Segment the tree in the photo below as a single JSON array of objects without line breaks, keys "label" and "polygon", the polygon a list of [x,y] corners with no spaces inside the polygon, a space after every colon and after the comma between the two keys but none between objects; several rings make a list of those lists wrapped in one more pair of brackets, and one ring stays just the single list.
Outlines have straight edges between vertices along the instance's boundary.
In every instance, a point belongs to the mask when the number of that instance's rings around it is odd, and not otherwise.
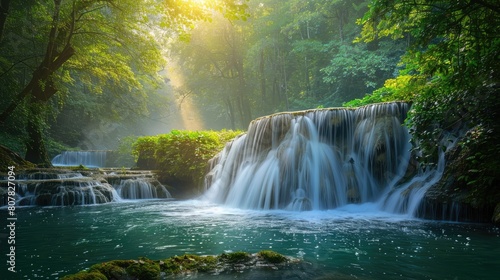
[{"label": "tree", "polygon": [[174,55],[178,57],[178,66],[175,71],[181,72],[183,76],[188,77],[177,90],[182,93],[187,94],[195,93],[200,99],[204,96],[217,100],[227,115],[233,129],[239,127],[245,127],[252,119],[251,110],[244,68],[244,54],[242,33],[228,20],[220,15],[215,15],[212,22],[199,24],[193,31],[189,42],[178,42],[173,48]]},{"label": "tree", "polygon": [[500,160],[497,156],[500,152],[500,131],[499,116],[500,97],[499,74],[500,36],[497,32],[500,28],[500,6],[498,1],[484,0],[437,1],[433,0],[384,0],[373,1],[369,10],[359,22],[364,26],[359,41],[372,42],[384,37],[396,39],[406,37],[410,43],[409,48],[401,62],[404,67],[396,79],[388,80],[384,87],[365,99],[380,100],[402,99],[414,102],[407,121],[422,154],[421,161],[428,164],[435,164],[442,139],[451,132],[460,141],[458,147],[447,155],[453,161],[447,168],[452,184],[447,191],[456,193],[464,191],[467,195],[467,202],[476,207],[492,207],[500,201],[500,195],[498,191]]},{"label": "tree", "polygon": [[10,0],[0,0],[0,43],[2,40],[3,31],[5,24],[6,20],[8,15],[9,9]]},{"label": "tree", "polygon": [[[453,1],[441,1],[421,0],[417,1],[397,0],[375,1],[359,23],[364,26],[359,41],[369,42],[384,37],[398,38],[408,37],[411,42],[409,49],[402,59],[404,67],[400,75],[406,75],[409,85],[405,85],[405,90],[392,89],[392,92],[405,92],[408,96],[400,96],[415,102],[411,123],[419,136],[430,135],[438,138],[444,128],[460,121],[468,122],[472,127],[481,123],[493,124],[496,108],[490,106],[498,103],[498,94],[493,94],[498,84],[500,37],[497,31],[500,26],[499,12],[500,6],[496,1],[473,1],[469,0]],[[436,122],[441,122],[441,126],[435,126]],[[413,87],[413,92],[407,89]],[[428,150],[435,151],[435,147]]]},{"label": "tree", "polygon": [[[204,17],[208,14],[203,7],[195,7],[193,2],[184,1],[128,0],[121,1],[103,0],[55,0],[45,2],[35,2],[28,6],[10,5],[11,15],[0,17],[0,24],[7,40],[0,41],[2,50],[2,72],[1,77],[5,82],[1,92],[7,104],[1,107],[0,123],[4,124],[19,106],[25,106],[28,113],[26,129],[28,133],[27,150],[27,157],[34,162],[46,165],[50,164],[43,146],[43,128],[47,126],[45,120],[49,103],[58,92],[67,96],[75,84],[85,84],[91,92],[102,93],[104,87],[113,92],[142,92],[144,84],[155,82],[157,72],[164,63],[160,47],[154,35],[154,30],[148,24],[152,23],[165,29],[173,25],[188,26],[192,20]],[[228,15],[239,17],[244,6],[228,0],[207,2],[218,7]],[[7,10],[9,1],[3,0],[1,8]],[[10,45],[13,41],[17,46]]]}]

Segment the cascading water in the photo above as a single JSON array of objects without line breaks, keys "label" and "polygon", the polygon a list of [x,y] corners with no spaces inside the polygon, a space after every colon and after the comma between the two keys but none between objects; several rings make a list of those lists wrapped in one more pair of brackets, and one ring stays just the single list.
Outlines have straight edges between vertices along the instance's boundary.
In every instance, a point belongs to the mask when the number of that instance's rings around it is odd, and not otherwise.
[{"label": "cascading water", "polygon": [[121,180],[120,184],[116,188],[118,195],[123,199],[142,199],[165,198],[171,198],[171,196],[167,189],[156,180],[145,180],[141,178],[137,179],[131,179]]},{"label": "cascading water", "polygon": [[115,191],[111,185],[105,182],[86,177],[77,178],[33,180],[19,182],[18,194],[19,198],[17,202],[18,205],[60,206],[98,204],[112,202],[115,198]]},{"label": "cascading water", "polygon": [[[124,199],[138,199],[171,198],[171,196],[167,189],[161,183],[156,180],[151,172],[147,171],[135,171],[130,173],[118,174],[115,172],[108,173],[107,171],[92,171],[85,174],[64,170],[36,170],[28,174],[19,174],[16,181],[17,185],[16,192],[16,204],[23,206],[31,205],[46,206],[58,206],[79,205],[100,204],[112,202],[120,202]],[[0,193],[0,206],[6,204],[2,198],[4,194]],[[6,184],[6,178],[0,178],[0,185]]]},{"label": "cascading water", "polygon": [[103,150],[95,150],[93,151],[66,151],[54,157],[51,162],[53,166],[76,166],[83,165],[87,167],[106,167],[106,161],[107,151]]},{"label": "cascading water", "polygon": [[[406,205],[397,205],[396,193],[401,194],[402,190],[390,192],[404,176],[410,161],[410,136],[406,128],[402,125],[409,107],[407,103],[385,103],[367,106],[355,109],[337,108],[277,114],[255,120],[249,125],[248,133],[234,140],[213,160],[212,169],[207,176],[207,187],[206,198],[211,201],[241,208],[260,209],[316,210],[336,208],[351,203],[380,203],[380,207],[395,212],[409,212],[408,204],[419,204],[408,197]],[[432,174],[428,173],[420,175],[439,179],[442,170],[434,170]]]}]

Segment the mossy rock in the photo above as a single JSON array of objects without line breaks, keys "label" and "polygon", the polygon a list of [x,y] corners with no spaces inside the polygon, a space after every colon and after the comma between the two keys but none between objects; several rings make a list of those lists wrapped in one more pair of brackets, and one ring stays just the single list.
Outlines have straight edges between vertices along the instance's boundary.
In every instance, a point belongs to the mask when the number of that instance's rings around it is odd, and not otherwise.
[{"label": "mossy rock", "polygon": [[89,272],[98,272],[104,275],[109,279],[121,279],[126,276],[127,276],[127,271],[124,269],[129,266],[132,261],[121,261],[117,260],[115,261],[106,262],[99,264],[93,265],[89,270]]},{"label": "mossy rock", "polygon": [[138,261],[134,261],[134,263],[127,267],[126,271],[129,275],[141,280],[160,280],[160,267],[158,263],[144,258],[142,258]]},{"label": "mossy rock", "polygon": [[2,145],[0,145],[0,163],[4,166],[15,166],[17,170],[18,169],[32,168],[36,166],[32,163],[23,159],[22,157],[8,148]]},{"label": "mossy rock", "polygon": [[240,252],[224,253],[219,256],[220,259],[225,261],[229,263],[239,263],[248,262],[251,258],[250,254],[249,254],[245,252],[239,251]]},{"label": "mossy rock", "polygon": [[159,261],[155,261],[144,258],[137,260],[116,260],[93,265],[90,269],[80,272],[76,274],[63,277],[64,280],[99,279],[130,280],[158,280],[162,278],[174,275],[194,273],[203,273],[240,271],[243,269],[250,269],[258,267],[272,267],[276,270],[279,265],[288,263],[289,259],[282,255],[273,251],[266,250],[255,254],[251,254],[243,252],[224,253],[218,256],[200,256],[188,254],[172,257]]},{"label": "mossy rock", "polygon": [[160,267],[162,271],[168,274],[177,274],[187,272],[192,272],[196,271],[201,272],[208,272],[212,271],[216,269],[218,264],[218,259],[213,256],[200,256],[187,254],[182,256],[177,256],[166,259],[160,262]]},{"label": "mossy rock", "polygon": [[287,258],[284,256],[276,252],[268,250],[266,250],[259,252],[257,255],[264,259],[266,261],[273,264],[282,263],[287,261]]},{"label": "mossy rock", "polygon": [[63,277],[64,280],[78,280],[83,279],[87,280],[96,279],[101,279],[105,280],[109,279],[122,280],[131,280],[135,279],[142,280],[160,280],[160,266],[158,262],[143,258],[138,259],[140,260],[115,260],[94,265],[87,271],[82,271],[73,275]]}]

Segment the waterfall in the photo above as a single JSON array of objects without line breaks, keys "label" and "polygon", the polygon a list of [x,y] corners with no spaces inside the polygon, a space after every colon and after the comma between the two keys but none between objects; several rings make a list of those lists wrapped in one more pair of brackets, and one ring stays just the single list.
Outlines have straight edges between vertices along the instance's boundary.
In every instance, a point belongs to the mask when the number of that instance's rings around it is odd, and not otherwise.
[{"label": "waterfall", "polygon": [[95,150],[93,151],[66,151],[54,157],[51,162],[53,166],[76,166],[83,165],[87,167],[106,167],[106,159],[107,151],[101,150]]},{"label": "waterfall", "polygon": [[[87,205],[100,204],[112,202],[124,202],[125,199],[138,199],[171,198],[171,195],[165,187],[155,179],[153,174],[149,171],[136,171],[126,172],[119,174],[105,170],[86,172],[84,174],[67,170],[56,169],[38,170],[31,170],[30,173],[19,173],[16,182],[16,205],[25,206],[31,205],[44,206],[56,206]],[[0,192],[0,206],[6,205],[4,197],[4,193]],[[3,176],[0,179],[0,186],[7,185],[7,177]]]},{"label": "waterfall", "polygon": [[170,194],[166,188],[156,180],[145,180],[141,178],[137,179],[131,179],[121,180],[120,184],[116,188],[118,195],[123,199],[142,199],[165,198],[171,198]]},{"label": "waterfall", "polygon": [[107,183],[85,177],[80,178],[61,179],[41,180],[32,180],[20,182],[17,195],[20,197],[16,203],[23,206],[27,205],[52,206],[85,205],[107,203],[113,201],[113,187]]},{"label": "waterfall", "polygon": [[[397,102],[371,105],[355,109],[341,108],[322,109],[278,114],[257,119],[250,123],[247,134],[243,135],[227,145],[219,155],[211,161],[211,170],[206,178],[206,190],[205,197],[210,201],[240,208],[264,209],[313,210],[331,209],[353,203],[380,203],[381,208],[391,208],[390,211],[399,212],[413,211],[418,203],[411,198],[421,195],[415,187],[415,195],[408,194],[405,206],[390,204],[403,192],[404,186],[396,192],[392,191],[405,174],[410,161],[410,136],[406,128],[402,125],[409,108],[409,104]],[[429,176],[438,179],[443,170],[435,170],[430,173],[420,174],[429,181]]]}]

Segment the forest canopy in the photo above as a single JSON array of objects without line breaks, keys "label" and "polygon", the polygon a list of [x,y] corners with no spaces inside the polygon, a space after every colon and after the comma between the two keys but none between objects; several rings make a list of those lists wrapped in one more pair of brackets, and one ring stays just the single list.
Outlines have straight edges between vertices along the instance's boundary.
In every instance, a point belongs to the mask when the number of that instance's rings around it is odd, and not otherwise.
[{"label": "forest canopy", "polygon": [[143,120],[168,113],[171,100],[161,93],[165,87],[172,87],[179,98],[191,98],[207,121],[207,129],[245,129],[253,118],[281,111],[338,106],[355,106],[376,102],[403,100],[413,104],[408,123],[427,150],[431,162],[435,154],[437,140],[445,129],[464,123],[475,131],[476,143],[492,143],[498,136],[496,108],[498,104],[499,3],[491,0],[472,1],[398,0],[316,0],[312,1],[156,0],[123,1],[103,0],[71,0],[33,1],[22,4],[16,1],[1,0],[0,27],[0,120],[2,124],[1,143],[37,163],[48,163],[48,156],[62,149],[101,149],[104,140],[145,134],[136,127],[145,127]]},{"label": "forest canopy", "polygon": [[[165,51],[165,41],[176,36],[181,37],[195,21],[207,19],[213,9],[235,19],[244,16],[244,5],[229,1],[205,1],[202,6],[190,1],[176,1],[144,0],[140,1],[86,0],[71,0],[35,1],[25,2],[2,0],[0,18],[0,93],[2,101],[0,108],[0,122],[2,126],[2,143],[23,154],[27,160],[44,165],[50,165],[46,148],[62,149],[60,144],[90,149],[95,148],[97,142],[126,120],[140,118],[148,114],[149,109],[162,110],[155,104],[164,104],[168,101],[156,94],[156,88],[164,82],[158,72],[166,66]],[[92,125],[98,127],[87,136]]]}]

